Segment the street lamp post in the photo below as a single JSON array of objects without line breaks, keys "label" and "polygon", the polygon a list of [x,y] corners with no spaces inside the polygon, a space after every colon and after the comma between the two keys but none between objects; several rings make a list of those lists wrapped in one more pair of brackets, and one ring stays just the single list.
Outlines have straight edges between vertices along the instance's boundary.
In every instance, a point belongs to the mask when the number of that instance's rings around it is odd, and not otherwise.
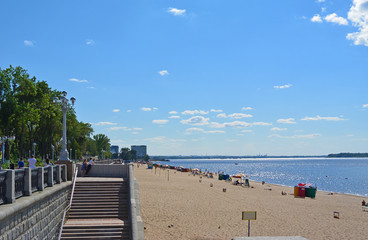
[{"label": "street lamp post", "polygon": [[33,156],[36,157],[35,155],[35,151],[36,143],[34,141],[33,146]]},{"label": "street lamp post", "polygon": [[[55,104],[61,103],[61,107],[63,114],[63,136],[62,149],[59,156],[59,160],[65,160],[69,161],[69,156],[67,149],[67,145],[66,126],[66,113],[68,109],[67,106],[69,100],[66,98],[67,92],[63,90],[62,95],[60,101],[56,96],[53,100]],[[70,100],[72,103],[73,106],[76,100],[73,96]]]},{"label": "street lamp post", "polygon": [[70,148],[70,160],[72,160],[72,148]]},{"label": "street lamp post", "polygon": [[52,151],[52,161],[54,161],[54,156],[55,146],[53,145],[51,145]]}]

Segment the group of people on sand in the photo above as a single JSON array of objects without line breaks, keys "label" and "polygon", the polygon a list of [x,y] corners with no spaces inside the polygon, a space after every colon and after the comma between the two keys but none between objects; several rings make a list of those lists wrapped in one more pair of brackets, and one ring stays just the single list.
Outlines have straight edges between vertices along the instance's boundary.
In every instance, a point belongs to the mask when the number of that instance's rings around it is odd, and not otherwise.
[{"label": "group of people on sand", "polygon": [[82,173],[82,177],[88,176],[88,172],[89,172],[93,164],[94,166],[95,162],[94,161],[91,157],[88,162],[87,158],[86,160],[85,158],[84,161],[83,161],[81,169]]}]

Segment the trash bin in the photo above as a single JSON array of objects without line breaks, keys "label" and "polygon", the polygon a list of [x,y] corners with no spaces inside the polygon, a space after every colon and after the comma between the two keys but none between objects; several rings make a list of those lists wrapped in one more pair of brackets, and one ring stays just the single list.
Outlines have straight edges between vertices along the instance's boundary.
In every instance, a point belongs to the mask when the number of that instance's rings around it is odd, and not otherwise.
[{"label": "trash bin", "polygon": [[298,192],[299,188],[300,187],[296,186],[294,188],[294,197],[298,197]]},{"label": "trash bin", "polygon": [[230,176],[231,175],[225,174],[227,175],[223,175],[223,180],[226,180],[224,181],[229,180]]},{"label": "trash bin", "polygon": [[310,188],[306,188],[305,195],[306,197],[315,198],[317,189],[312,187],[308,187]]},{"label": "trash bin", "polygon": [[249,179],[245,179],[245,184],[243,185],[248,186],[249,186]]},{"label": "trash bin", "polygon": [[298,195],[299,197],[303,197],[304,198],[305,197],[306,189],[304,186],[300,186],[302,187],[299,187],[298,191]]},{"label": "trash bin", "polygon": [[223,175],[221,174],[220,173],[218,179],[221,180],[223,180]]}]

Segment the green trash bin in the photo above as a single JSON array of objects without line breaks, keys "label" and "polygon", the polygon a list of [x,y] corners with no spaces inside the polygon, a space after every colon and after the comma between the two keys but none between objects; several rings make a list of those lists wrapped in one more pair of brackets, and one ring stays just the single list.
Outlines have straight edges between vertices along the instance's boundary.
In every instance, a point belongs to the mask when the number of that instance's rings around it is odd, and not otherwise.
[{"label": "green trash bin", "polygon": [[309,187],[310,188],[306,188],[305,196],[307,197],[314,198],[315,198],[316,194],[317,188]]},{"label": "green trash bin", "polygon": [[221,180],[223,180],[223,175],[221,174],[220,173],[218,179]]}]

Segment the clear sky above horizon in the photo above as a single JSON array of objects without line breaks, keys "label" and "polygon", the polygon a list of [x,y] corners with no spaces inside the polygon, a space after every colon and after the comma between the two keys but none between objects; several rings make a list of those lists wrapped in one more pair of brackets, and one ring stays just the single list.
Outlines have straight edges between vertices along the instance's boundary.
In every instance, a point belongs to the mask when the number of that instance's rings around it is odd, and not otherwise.
[{"label": "clear sky above horizon", "polygon": [[278,155],[316,155],[343,152],[368,152],[368,0],[229,0],[216,0],[102,1],[2,1],[0,8],[0,67],[21,66],[38,79],[47,81],[52,89],[64,90],[77,99],[75,107],[78,120],[91,123],[96,133],[104,133],[111,139],[111,143],[120,147],[145,144],[150,155],[255,155],[259,154]]}]

